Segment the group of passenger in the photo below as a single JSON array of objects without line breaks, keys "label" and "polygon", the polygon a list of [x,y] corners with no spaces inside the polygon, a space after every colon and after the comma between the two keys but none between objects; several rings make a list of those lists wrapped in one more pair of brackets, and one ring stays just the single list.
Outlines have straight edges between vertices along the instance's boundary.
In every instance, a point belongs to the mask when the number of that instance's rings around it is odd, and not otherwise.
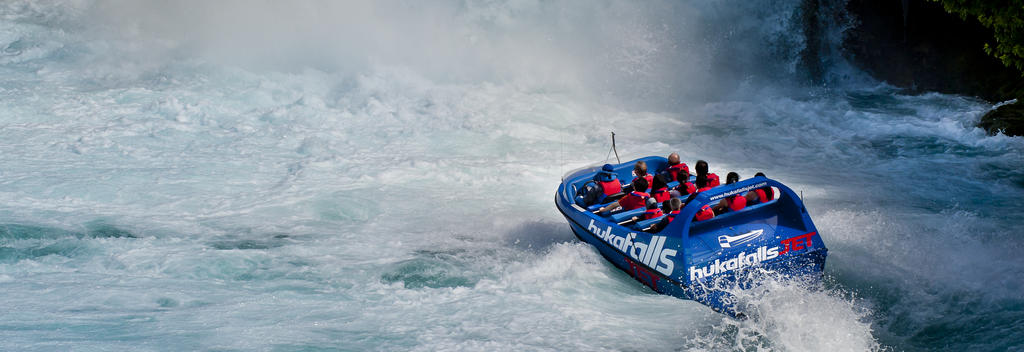
[{"label": "group of passenger", "polygon": [[[708,162],[699,159],[694,166],[696,173],[694,181],[690,182],[690,170],[687,164],[681,162],[678,153],[672,153],[667,157],[668,166],[655,174],[649,174],[646,162],[638,161],[634,166],[633,173],[634,177],[629,184],[623,185],[618,179],[611,164],[605,164],[594,179],[601,190],[599,203],[618,197],[617,200],[598,209],[599,214],[619,208],[626,210],[644,208],[645,212],[632,220],[644,220],[664,217],[661,221],[652,226],[651,231],[659,231],[671,222],[683,207],[695,198],[697,194],[720,185],[719,175],[709,173]],[[774,199],[774,193],[771,187],[763,187],[745,193],[725,197],[719,203],[712,205],[704,204],[694,217],[694,221],[704,221],[727,212],[741,210],[747,206],[761,203]],[[729,172],[726,177],[726,185],[739,182],[739,175],[735,172]],[[671,182],[679,182],[673,189],[668,186]],[[755,176],[765,177],[764,173],[758,172]]]}]

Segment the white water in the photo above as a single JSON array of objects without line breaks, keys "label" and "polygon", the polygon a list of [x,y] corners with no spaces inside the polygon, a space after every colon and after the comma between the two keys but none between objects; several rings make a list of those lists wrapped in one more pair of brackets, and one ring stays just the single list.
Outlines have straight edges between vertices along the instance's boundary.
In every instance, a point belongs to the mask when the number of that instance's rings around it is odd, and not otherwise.
[{"label": "white water", "polygon": [[[0,10],[0,224],[0,286],[8,307],[0,312],[0,350],[720,350],[743,349],[862,351],[890,345],[898,349],[1011,346],[1020,333],[1002,333],[1000,325],[1020,318],[1021,232],[1024,141],[1003,136],[989,137],[972,125],[990,105],[969,98],[932,94],[908,96],[864,78],[840,62],[832,66],[829,90],[794,81],[802,41],[794,14],[800,3],[725,2],[706,4],[511,1],[421,4],[417,2],[230,2],[9,1]],[[829,284],[824,290],[772,283],[766,293],[747,298],[759,311],[759,318],[737,322],[695,303],[655,294],[610,265],[591,248],[576,241],[551,200],[563,171],[606,159],[610,129],[616,130],[623,158],[679,151],[687,160],[708,159],[714,171],[763,172],[801,191],[829,249]],[[984,326],[977,338],[951,339],[973,325]]]}]

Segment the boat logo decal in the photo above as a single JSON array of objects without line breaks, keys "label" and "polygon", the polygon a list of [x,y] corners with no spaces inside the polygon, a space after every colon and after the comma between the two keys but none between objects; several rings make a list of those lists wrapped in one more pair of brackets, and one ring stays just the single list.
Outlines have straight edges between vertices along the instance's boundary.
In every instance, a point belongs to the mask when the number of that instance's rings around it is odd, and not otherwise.
[{"label": "boat logo decal", "polygon": [[764,231],[763,229],[758,229],[746,233],[735,236],[722,235],[718,237],[719,243],[722,248],[731,248],[735,244],[740,244],[748,242],[760,236]]},{"label": "boat logo decal", "polygon": [[[783,246],[781,250],[778,246],[772,247],[761,246],[753,253],[740,252],[737,256],[727,260],[717,259],[713,262],[707,261],[703,267],[695,265],[689,268],[690,280],[692,281],[714,275],[728,272],[733,270],[756,265],[762,262],[776,258],[782,255],[795,255],[791,252],[812,248],[813,244],[813,236],[817,234],[815,231],[780,241]],[[759,235],[761,230],[756,230],[735,237],[733,238],[742,237],[755,232]],[[750,238],[757,237],[751,234]]]},{"label": "boat logo decal", "polygon": [[709,197],[709,201],[714,201],[726,197],[750,191],[757,188],[767,187],[768,186],[767,182],[762,182],[757,184],[751,185],[736,189],[713,196]]},{"label": "boat logo decal", "polygon": [[780,254],[785,254],[791,251],[802,250],[813,246],[813,237],[817,232],[811,232],[806,234],[794,237],[781,241],[784,247]]},{"label": "boat logo decal", "polygon": [[737,269],[756,265],[762,262],[776,258],[780,255],[779,247],[770,247],[762,246],[753,253],[740,252],[737,256],[727,260],[717,259],[713,262],[708,262],[704,267],[692,266],[689,270],[691,281],[715,275],[725,273]]},{"label": "boat logo decal", "polygon": [[633,259],[640,263],[644,264],[667,276],[671,276],[674,268],[674,261],[672,258],[678,252],[674,249],[669,249],[665,248],[667,236],[652,236],[648,243],[641,242],[636,240],[637,234],[633,232],[623,235],[613,234],[611,226],[607,226],[604,230],[600,229],[592,218],[587,227],[588,231],[617,249],[627,254]]}]

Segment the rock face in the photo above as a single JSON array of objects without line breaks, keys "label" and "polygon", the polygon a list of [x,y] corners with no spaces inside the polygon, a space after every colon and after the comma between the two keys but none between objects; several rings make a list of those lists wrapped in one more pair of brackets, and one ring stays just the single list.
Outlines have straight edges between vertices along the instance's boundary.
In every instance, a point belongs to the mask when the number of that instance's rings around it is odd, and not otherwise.
[{"label": "rock face", "polygon": [[[947,13],[939,3],[925,0],[849,0],[846,10],[857,19],[857,24],[847,32],[843,45],[853,63],[876,78],[915,92],[931,91],[974,96],[993,102],[1017,99],[1024,101],[1024,76],[1016,70],[1006,67],[995,58],[986,54],[982,48],[985,43],[994,41],[991,30],[983,27],[974,19],[962,20],[959,16]],[[985,115],[978,125],[993,134],[1000,130],[1008,135],[1024,135],[1024,102],[1004,106]]]},{"label": "rock face", "polygon": [[984,115],[978,125],[987,130],[991,135],[997,132],[1001,132],[1009,136],[1024,136],[1024,103],[1016,102],[1018,103],[1004,105]]},{"label": "rock face", "polygon": [[982,48],[985,43],[994,41],[991,30],[983,27],[974,19],[962,20],[959,16],[947,13],[939,3],[925,0],[849,0],[847,9],[859,23],[848,32],[843,46],[854,63],[876,78],[897,86],[917,91],[933,91],[974,96],[995,102],[1024,97],[1024,78],[1020,72],[1004,66],[999,60],[986,54]]}]

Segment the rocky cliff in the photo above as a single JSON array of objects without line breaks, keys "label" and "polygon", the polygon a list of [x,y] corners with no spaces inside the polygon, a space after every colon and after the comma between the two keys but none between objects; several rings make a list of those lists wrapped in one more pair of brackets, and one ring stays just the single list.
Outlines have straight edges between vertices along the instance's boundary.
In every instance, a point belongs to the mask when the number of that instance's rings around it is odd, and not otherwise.
[{"label": "rocky cliff", "polygon": [[[993,102],[1024,98],[1024,79],[1021,72],[1005,66],[997,59],[984,52],[984,44],[992,41],[992,31],[971,18],[963,19],[947,12],[939,3],[923,0],[849,0],[847,10],[856,20],[856,25],[847,32],[843,47],[853,63],[876,78],[913,91],[933,91],[974,96]],[[992,133],[1000,130],[1008,134],[1024,135],[1023,102],[1004,106],[986,116],[980,125]]]}]

